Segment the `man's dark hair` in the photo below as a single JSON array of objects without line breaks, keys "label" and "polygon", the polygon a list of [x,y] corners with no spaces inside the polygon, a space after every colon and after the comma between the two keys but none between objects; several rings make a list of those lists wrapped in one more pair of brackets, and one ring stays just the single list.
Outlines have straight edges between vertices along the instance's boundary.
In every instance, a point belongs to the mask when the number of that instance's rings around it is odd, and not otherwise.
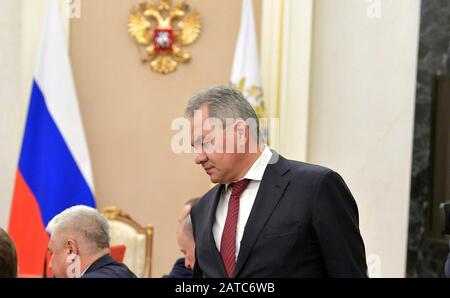
[{"label": "man's dark hair", "polygon": [[0,228],[0,278],[13,278],[17,277],[17,257],[16,250],[14,244],[8,234],[4,230]]}]

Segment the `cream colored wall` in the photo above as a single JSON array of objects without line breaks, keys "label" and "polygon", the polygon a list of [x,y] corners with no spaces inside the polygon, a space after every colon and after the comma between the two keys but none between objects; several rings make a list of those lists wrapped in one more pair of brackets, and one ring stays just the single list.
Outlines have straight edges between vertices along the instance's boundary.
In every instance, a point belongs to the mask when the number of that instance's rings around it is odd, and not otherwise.
[{"label": "cream colored wall", "polygon": [[280,151],[288,158],[300,160],[306,160],[307,156],[310,79],[312,33],[313,6],[314,0],[263,0],[262,29],[261,43],[263,84],[268,117],[272,119],[269,129],[270,133],[269,144],[272,148]]},{"label": "cream colored wall", "polygon": [[333,168],[343,176],[356,198],[360,213],[360,227],[365,241],[370,277],[401,277],[405,275],[407,241],[413,122],[420,0],[391,0],[371,1],[347,0],[335,1],[321,0],[307,1],[285,0],[263,0],[262,63],[264,82],[270,117],[279,117],[280,129],[273,132],[271,145],[290,158],[321,164]]},{"label": "cream colored wall", "polygon": [[10,0],[6,1],[0,1],[0,207],[0,227],[5,228],[8,223],[11,195],[15,171],[17,167],[17,161],[20,137],[18,132],[20,127],[22,127],[21,120],[22,120],[23,100],[20,96],[20,68],[16,66],[20,64],[20,50],[21,42],[20,37],[21,23],[20,25],[22,3],[19,1]]},{"label": "cream colored wall", "polygon": [[[187,100],[198,90],[217,84],[227,84],[231,73],[231,67],[240,19],[241,1],[212,1],[190,0],[189,4],[200,12],[203,25],[202,34],[195,44],[186,48],[192,55],[192,61],[186,65],[180,65],[177,72],[164,76],[154,73],[140,62],[137,48],[127,32],[127,17],[132,5],[141,1],[106,0],[82,1],[81,18],[71,20],[70,51],[76,85],[93,166],[97,202],[100,208],[109,205],[118,205],[142,224],[152,223],[155,227],[153,276],[160,276],[170,270],[176,258],[180,256],[175,239],[178,214],[186,200],[204,193],[209,188],[209,181],[204,173],[193,162],[193,156],[173,154],[170,147],[171,137],[176,133],[169,129],[173,119],[182,115]],[[256,2],[256,14],[260,16],[260,5]]]},{"label": "cream colored wall", "polygon": [[347,0],[334,1],[316,0],[314,12],[313,56],[312,60],[310,121],[308,151],[308,161],[325,165],[338,171],[346,180],[358,203],[360,214],[360,226],[365,242],[372,275],[380,275],[384,277],[404,277],[406,262],[413,123],[420,5],[420,0],[381,0],[380,18],[369,18],[366,13],[369,4],[365,1]]}]

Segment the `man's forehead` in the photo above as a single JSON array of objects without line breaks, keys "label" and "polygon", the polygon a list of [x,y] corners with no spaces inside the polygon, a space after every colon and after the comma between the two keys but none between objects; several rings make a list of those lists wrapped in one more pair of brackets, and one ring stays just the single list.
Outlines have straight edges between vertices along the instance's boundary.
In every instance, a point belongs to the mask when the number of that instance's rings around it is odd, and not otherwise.
[{"label": "man's forehead", "polygon": [[215,130],[215,126],[211,125],[211,121],[207,118],[200,121],[196,118],[195,122],[193,117],[191,120],[191,139],[195,142],[202,141],[203,137],[209,134],[214,130]]},{"label": "man's forehead", "polygon": [[191,129],[196,128],[210,127],[212,123],[213,124],[215,120],[216,119],[208,117],[208,115],[200,115],[196,117],[192,117],[190,120],[191,125]]},{"label": "man's forehead", "polygon": [[217,140],[217,139],[221,139],[224,135],[225,134],[222,127],[218,129],[214,127],[210,128],[199,128],[199,130],[192,130],[191,135],[191,140],[193,144],[197,144],[197,145],[205,141],[210,141],[214,139]]}]

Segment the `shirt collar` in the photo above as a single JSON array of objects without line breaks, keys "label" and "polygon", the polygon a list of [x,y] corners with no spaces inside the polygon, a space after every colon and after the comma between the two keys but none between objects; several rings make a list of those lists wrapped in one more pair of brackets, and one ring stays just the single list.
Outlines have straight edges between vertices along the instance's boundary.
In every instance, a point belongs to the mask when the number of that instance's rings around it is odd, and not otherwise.
[{"label": "shirt collar", "polygon": [[90,268],[92,264],[88,266],[88,268],[87,266],[83,272],[81,272],[80,277],[84,275],[89,268]]},{"label": "shirt collar", "polygon": [[[265,146],[265,147],[262,153],[258,158],[253,164],[252,166],[243,178],[243,179],[247,179],[257,181],[261,181],[264,174],[266,168],[272,156],[272,152],[268,146]],[[225,184],[225,191],[228,191],[228,189],[231,184],[230,182],[229,184]]]}]

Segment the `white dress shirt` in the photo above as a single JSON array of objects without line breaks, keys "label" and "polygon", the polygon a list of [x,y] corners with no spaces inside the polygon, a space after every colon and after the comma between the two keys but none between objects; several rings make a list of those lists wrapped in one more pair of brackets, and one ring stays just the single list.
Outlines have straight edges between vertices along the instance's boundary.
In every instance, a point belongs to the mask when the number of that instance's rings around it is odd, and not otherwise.
[{"label": "white dress shirt", "polygon": [[[252,208],[265,170],[272,156],[272,153],[268,146],[266,146],[259,158],[255,162],[243,178],[244,179],[250,179],[251,181],[248,186],[241,195],[239,202],[240,201],[236,235],[236,260],[240,249],[240,243],[243,237],[244,229],[250,214]],[[220,247],[222,235],[226,219],[228,209],[228,205],[232,190],[231,184],[227,184],[220,196],[220,199],[216,210],[215,219],[212,230],[217,248],[220,253]]]}]

